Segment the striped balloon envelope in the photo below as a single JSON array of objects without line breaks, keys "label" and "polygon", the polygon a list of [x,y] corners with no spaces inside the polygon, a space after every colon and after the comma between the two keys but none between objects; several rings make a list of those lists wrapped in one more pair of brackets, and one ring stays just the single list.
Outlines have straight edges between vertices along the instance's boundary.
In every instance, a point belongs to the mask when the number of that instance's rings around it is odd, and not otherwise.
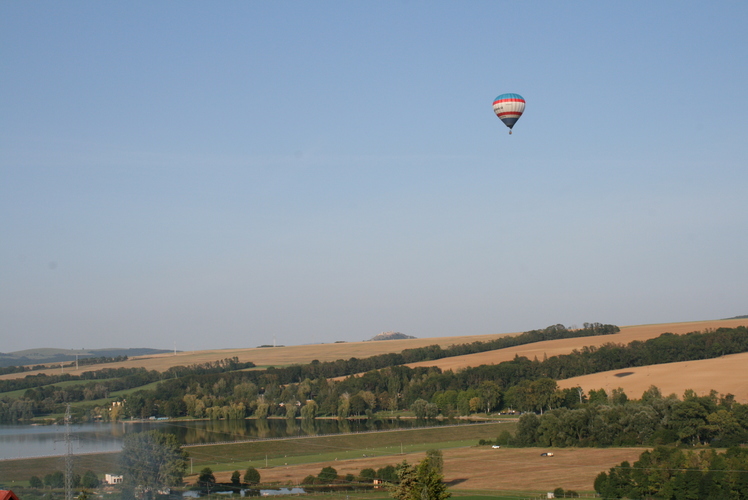
[{"label": "striped balloon envelope", "polygon": [[525,100],[521,95],[514,93],[505,93],[507,94],[502,94],[495,98],[493,104],[493,109],[495,113],[509,129],[509,134],[512,134],[512,128],[523,113],[525,108]]}]

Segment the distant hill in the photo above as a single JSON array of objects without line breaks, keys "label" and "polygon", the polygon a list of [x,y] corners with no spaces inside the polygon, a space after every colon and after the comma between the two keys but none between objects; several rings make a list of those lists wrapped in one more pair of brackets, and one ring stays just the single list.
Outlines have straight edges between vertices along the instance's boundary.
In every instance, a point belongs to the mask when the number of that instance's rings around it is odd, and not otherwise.
[{"label": "distant hill", "polygon": [[377,335],[370,339],[371,341],[392,340],[416,339],[416,337],[403,334],[403,333],[391,331],[389,332],[384,332]]},{"label": "distant hill", "polygon": [[6,353],[0,353],[0,367],[31,365],[48,364],[75,361],[77,356],[79,360],[86,358],[100,358],[104,357],[113,358],[124,356],[130,358],[132,357],[165,353],[173,351],[168,350],[144,348],[118,348],[82,350],[47,348],[41,348],[37,349],[31,349]]},{"label": "distant hill", "polygon": [[[299,345],[289,345],[283,348],[237,348],[179,352],[174,356],[172,351],[150,351],[163,353],[144,356],[106,364],[106,368],[129,368],[142,367],[148,370],[165,371],[175,366],[187,366],[206,363],[236,357],[241,362],[254,362],[258,365],[280,367],[296,364],[307,364],[311,359],[321,362],[355,358],[361,359],[377,355],[401,352],[406,349],[415,349],[439,344],[444,350],[450,346],[493,341],[501,337],[518,335],[523,332],[507,333],[498,334],[467,335],[444,337],[411,338],[393,342],[375,342],[369,341]],[[482,353],[440,359],[423,363],[423,366],[438,366],[443,370],[464,368],[497,363],[512,359],[517,355],[532,359],[542,359],[582,349],[586,346],[599,345],[610,342],[627,344],[634,340],[645,341],[666,332],[680,335],[695,331],[722,328],[733,328],[748,325],[746,319],[721,320],[623,326],[620,333],[612,335],[566,339],[542,342]],[[23,378],[28,372],[0,374],[0,380]],[[60,370],[58,366],[34,373],[58,374]],[[68,370],[73,374],[79,374],[92,369],[81,366],[80,370]],[[732,375],[724,372],[715,372],[723,377]],[[43,364],[34,359],[26,364]],[[721,391],[719,383],[714,383],[714,389]],[[748,388],[743,397],[748,403]],[[420,362],[414,363],[410,367],[421,366]],[[625,381],[633,377],[624,377],[619,381]],[[651,383],[656,385],[657,381],[653,379]]]}]

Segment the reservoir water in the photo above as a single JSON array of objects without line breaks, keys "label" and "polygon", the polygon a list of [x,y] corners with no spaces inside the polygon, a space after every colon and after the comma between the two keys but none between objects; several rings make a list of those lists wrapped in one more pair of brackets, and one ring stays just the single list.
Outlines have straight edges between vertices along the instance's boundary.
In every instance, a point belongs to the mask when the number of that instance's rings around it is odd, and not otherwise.
[{"label": "reservoir water", "polygon": [[[272,419],[262,420],[253,420],[148,421],[80,424],[71,426],[72,447],[75,454],[121,451],[125,434],[157,429],[177,436],[179,442],[185,445],[287,437],[320,435],[447,425],[454,425],[460,421],[451,421],[400,419],[348,420],[339,421],[334,419],[300,420]],[[65,427],[61,425],[0,425],[0,459],[12,459],[45,456],[61,456],[66,454]]]}]

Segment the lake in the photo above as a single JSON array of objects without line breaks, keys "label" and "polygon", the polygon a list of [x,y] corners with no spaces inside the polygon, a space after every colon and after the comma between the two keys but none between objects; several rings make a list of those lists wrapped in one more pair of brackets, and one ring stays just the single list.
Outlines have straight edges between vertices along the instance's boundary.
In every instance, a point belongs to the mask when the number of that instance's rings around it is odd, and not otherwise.
[{"label": "lake", "polygon": [[[72,447],[75,454],[121,451],[125,434],[157,429],[175,435],[181,444],[188,445],[300,436],[320,435],[447,425],[453,425],[461,421],[400,419],[347,420],[323,419],[308,421],[279,419],[251,420],[188,421],[146,421],[106,423],[90,423],[71,426]],[[61,456],[66,454],[65,427],[61,425],[0,425],[0,459],[12,459],[45,456]]]}]

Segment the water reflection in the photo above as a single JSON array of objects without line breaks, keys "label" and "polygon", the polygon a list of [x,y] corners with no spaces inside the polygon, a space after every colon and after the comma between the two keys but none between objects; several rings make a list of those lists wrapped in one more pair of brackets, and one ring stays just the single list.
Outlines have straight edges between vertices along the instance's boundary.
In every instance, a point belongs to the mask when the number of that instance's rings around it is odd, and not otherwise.
[{"label": "water reflection", "polygon": [[270,429],[269,424],[267,419],[259,419],[255,421],[255,426],[258,438],[262,438],[263,439],[271,437],[270,434]]},{"label": "water reflection", "polygon": [[348,433],[352,432],[351,429],[351,421],[344,419],[343,419],[336,421],[338,424],[338,432],[341,433]]},{"label": "water reflection", "polygon": [[[72,426],[73,450],[75,454],[84,453],[120,451],[125,434],[156,429],[175,435],[181,444],[201,444],[287,437],[292,436],[308,436],[441,425],[457,423],[450,421],[418,421],[410,419],[382,420],[378,419],[348,420],[326,419],[308,420],[280,419],[198,421],[136,422],[101,423],[76,425]],[[41,426],[5,425],[0,427],[0,459],[19,458],[38,456],[60,456],[65,454],[64,426]]]},{"label": "water reflection", "polygon": [[301,428],[302,432],[306,435],[311,436],[317,435],[318,431],[315,425],[315,420],[309,419],[303,419],[301,422]]},{"label": "water reflection", "polygon": [[295,436],[300,435],[301,429],[296,420],[294,419],[286,419],[286,436]]},{"label": "water reflection", "polygon": [[297,487],[292,488],[281,488],[276,490],[268,489],[264,490],[260,490],[260,494],[263,496],[286,495],[295,494],[304,494],[307,492],[303,488]]}]

